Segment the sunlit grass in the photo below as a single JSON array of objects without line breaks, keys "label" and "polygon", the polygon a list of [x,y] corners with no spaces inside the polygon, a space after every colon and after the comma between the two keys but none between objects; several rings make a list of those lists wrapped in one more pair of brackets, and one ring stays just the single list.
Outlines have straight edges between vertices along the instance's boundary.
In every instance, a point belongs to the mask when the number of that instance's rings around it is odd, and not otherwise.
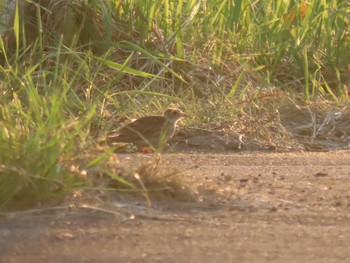
[{"label": "sunlit grass", "polygon": [[[345,1],[312,0],[307,2],[299,1],[197,1],[148,1],[141,0],[131,1],[90,1],[90,5],[84,7],[74,0],[71,8],[66,13],[59,8],[63,1],[56,2],[53,18],[47,11],[51,6],[37,7],[29,22],[25,20],[20,8],[15,8],[9,36],[0,39],[1,64],[0,71],[0,208],[14,201],[26,200],[35,204],[43,200],[61,197],[73,189],[82,188],[89,184],[86,174],[92,169],[124,182],[122,178],[105,164],[114,151],[98,149],[98,137],[113,128],[120,117],[137,117],[148,114],[161,113],[171,102],[183,108],[191,117],[186,123],[193,126],[208,124],[225,119],[235,120],[240,113],[257,115],[269,110],[267,104],[261,98],[283,91],[306,102],[320,98],[347,103],[350,72],[349,4]],[[267,137],[269,124],[256,131],[257,123],[252,116],[249,132]],[[29,23],[35,30],[27,33],[25,23]],[[53,19],[39,20],[39,16],[47,16]],[[72,21],[77,21],[72,28]]]}]

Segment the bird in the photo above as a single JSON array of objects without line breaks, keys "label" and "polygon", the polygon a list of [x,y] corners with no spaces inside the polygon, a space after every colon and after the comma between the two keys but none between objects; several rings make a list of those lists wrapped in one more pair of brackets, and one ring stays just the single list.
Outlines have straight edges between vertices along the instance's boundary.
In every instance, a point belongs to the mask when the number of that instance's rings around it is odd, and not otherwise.
[{"label": "bird", "polygon": [[176,129],[176,125],[179,120],[184,117],[188,117],[189,116],[179,109],[175,108],[167,108],[163,114],[164,115],[145,116],[123,126],[117,130],[111,132],[107,134],[107,143],[131,143],[139,149],[146,148],[161,149],[168,140],[172,138],[174,134]]}]

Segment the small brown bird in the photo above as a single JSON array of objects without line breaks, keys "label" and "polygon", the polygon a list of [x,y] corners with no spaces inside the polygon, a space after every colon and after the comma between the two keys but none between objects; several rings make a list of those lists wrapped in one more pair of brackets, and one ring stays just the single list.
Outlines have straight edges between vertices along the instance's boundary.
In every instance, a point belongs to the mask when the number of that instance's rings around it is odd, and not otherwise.
[{"label": "small brown bird", "polygon": [[169,108],[164,112],[163,116],[159,115],[153,116],[148,116],[142,117],[130,123],[123,126],[119,129],[115,131],[110,132],[107,136],[107,143],[122,142],[127,143],[131,143],[139,148],[148,147],[152,147],[158,149],[162,147],[166,141],[167,141],[174,135],[176,127],[176,123],[182,118],[187,116],[185,113],[178,109],[174,108]]}]

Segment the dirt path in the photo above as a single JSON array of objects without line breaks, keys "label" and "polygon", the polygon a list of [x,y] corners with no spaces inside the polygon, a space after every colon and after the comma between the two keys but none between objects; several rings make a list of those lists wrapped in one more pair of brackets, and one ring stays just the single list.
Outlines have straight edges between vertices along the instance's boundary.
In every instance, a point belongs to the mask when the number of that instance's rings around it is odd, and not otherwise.
[{"label": "dirt path", "polygon": [[[123,199],[110,201],[118,208],[114,214],[92,208],[75,208],[62,212],[39,213],[41,215],[15,214],[13,218],[0,218],[0,262],[175,262],[350,262],[350,152],[346,151],[325,153],[244,153],[220,154],[163,154],[161,165],[165,167],[177,167],[186,183],[196,192],[196,202],[184,199],[153,200],[153,208],[148,210],[140,200],[124,204]],[[154,157],[125,155],[121,157],[132,163]]]}]

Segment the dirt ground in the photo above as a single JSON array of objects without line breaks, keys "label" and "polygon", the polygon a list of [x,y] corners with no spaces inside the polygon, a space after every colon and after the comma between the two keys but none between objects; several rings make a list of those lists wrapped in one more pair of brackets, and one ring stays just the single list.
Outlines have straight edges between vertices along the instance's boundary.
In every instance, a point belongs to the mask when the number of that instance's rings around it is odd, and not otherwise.
[{"label": "dirt ground", "polygon": [[[296,152],[290,153],[261,153],[234,152],[225,154],[197,153],[163,154],[161,158],[160,166],[176,168],[184,181],[193,191],[193,195],[173,198],[152,198],[152,207],[148,209],[144,199],[134,200],[111,194],[108,200],[104,198],[106,206],[89,205],[53,207],[52,210],[27,213],[23,212],[3,215],[0,219],[0,262],[193,262],[350,262],[350,192],[350,151],[335,151],[312,153]],[[153,155],[125,155],[120,157],[130,163],[151,160]]]}]

